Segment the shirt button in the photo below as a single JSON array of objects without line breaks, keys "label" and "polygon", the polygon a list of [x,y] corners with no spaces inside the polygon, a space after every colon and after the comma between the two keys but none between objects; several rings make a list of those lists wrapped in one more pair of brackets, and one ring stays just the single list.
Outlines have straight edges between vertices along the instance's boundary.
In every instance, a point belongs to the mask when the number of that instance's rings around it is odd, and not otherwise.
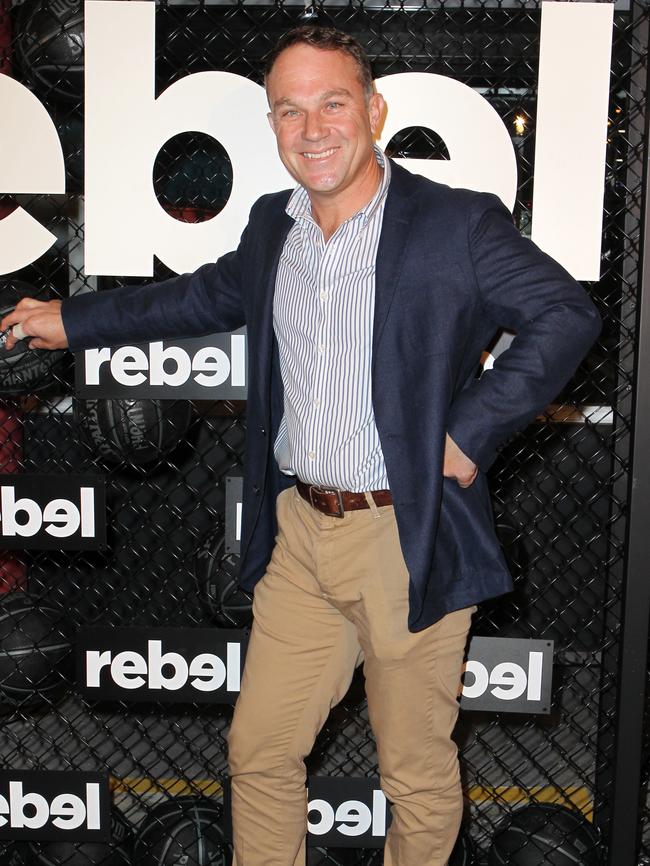
[{"label": "shirt button", "polygon": [[315,452],[311,451],[308,454],[308,456],[310,460],[314,460],[316,455],[315,456]]},{"label": "shirt button", "polygon": [[317,396],[316,398],[314,398],[313,402],[316,407],[320,406],[321,401],[320,400]]},{"label": "shirt button", "polygon": [[324,301],[327,300],[328,296],[328,293],[325,291],[321,291],[320,294],[320,299]]},{"label": "shirt button", "polygon": [[324,344],[320,344],[318,347],[318,351],[320,354],[324,354],[326,350],[326,346]]}]

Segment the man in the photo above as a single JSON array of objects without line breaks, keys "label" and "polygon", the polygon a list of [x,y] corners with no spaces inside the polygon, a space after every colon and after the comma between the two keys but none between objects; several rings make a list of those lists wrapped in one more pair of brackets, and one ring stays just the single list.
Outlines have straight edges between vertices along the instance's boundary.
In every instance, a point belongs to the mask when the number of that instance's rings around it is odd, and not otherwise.
[{"label": "man", "polygon": [[[247,322],[251,350],[242,551],[242,584],[255,590],[253,631],[229,741],[236,864],[240,866],[290,866],[304,862],[306,807],[304,760],[330,709],[345,693],[356,665],[363,659],[370,718],[377,744],[383,789],[394,808],[383,861],[390,866],[445,866],[459,828],[462,804],[456,749],[450,738],[458,712],[456,697],[467,634],[475,603],[510,589],[510,580],[495,538],[484,473],[501,445],[555,396],[599,332],[598,317],[581,288],[559,266],[518,234],[507,211],[495,197],[436,185],[389,163],[372,145],[385,108],[360,45],[342,33],[309,27],[287,33],[269,61],[266,82],[271,122],[283,162],[298,184],[297,190],[263,197],[255,204],[237,252],[167,283],[43,304],[26,299],[2,323],[3,329],[19,323],[35,347],[73,349],[234,329]],[[474,378],[482,350],[500,325],[518,332],[512,346],[481,379]]]}]

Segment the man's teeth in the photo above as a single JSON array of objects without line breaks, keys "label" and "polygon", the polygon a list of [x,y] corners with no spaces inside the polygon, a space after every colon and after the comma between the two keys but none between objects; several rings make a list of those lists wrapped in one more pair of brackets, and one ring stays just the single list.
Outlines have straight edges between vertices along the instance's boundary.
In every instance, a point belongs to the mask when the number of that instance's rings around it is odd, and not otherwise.
[{"label": "man's teeth", "polygon": [[327,158],[335,152],[335,147],[326,151],[319,153],[304,152],[303,156],[308,159],[315,160]]}]

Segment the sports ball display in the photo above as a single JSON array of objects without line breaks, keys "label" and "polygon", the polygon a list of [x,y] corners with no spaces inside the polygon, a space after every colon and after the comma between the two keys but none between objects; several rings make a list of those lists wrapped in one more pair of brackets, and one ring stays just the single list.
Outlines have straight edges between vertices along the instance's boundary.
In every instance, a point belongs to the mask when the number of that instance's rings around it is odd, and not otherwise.
[{"label": "sports ball display", "polygon": [[225,842],[222,826],[222,806],[207,798],[186,796],[174,798],[154,806],[142,824],[135,843],[133,862],[141,866],[229,866],[231,859],[230,846]]},{"label": "sports ball display", "polygon": [[601,863],[599,837],[595,828],[580,812],[552,804],[531,804],[515,811],[498,825],[489,854],[489,866],[597,866]]},{"label": "sports ball display", "polygon": [[26,0],[19,8],[14,48],[22,73],[32,85],[39,98],[45,99],[49,97],[69,103],[77,103],[83,98],[84,78],[84,27],[83,4],[80,0],[68,0],[56,3],[39,0]]},{"label": "sports ball display", "polygon": [[200,596],[209,613],[220,627],[244,628],[250,625],[252,620],[252,595],[238,586],[237,577],[239,556],[225,553],[225,540],[223,528],[218,527],[207,536],[195,557],[195,575]]},{"label": "sports ball display", "polygon": [[113,807],[111,814],[111,842],[59,840],[53,841],[36,841],[28,843],[30,859],[29,866],[130,866],[133,831],[131,825],[117,808]]},{"label": "sports ball display", "polygon": [[187,434],[192,418],[191,402],[182,400],[132,399],[113,399],[75,400],[75,420],[88,442],[100,457],[111,463],[125,462],[137,465],[147,464],[159,459],[179,444]]},{"label": "sports ball display", "polygon": [[0,600],[0,704],[12,706],[35,705],[53,700],[65,687],[72,663],[70,628],[61,610],[24,592],[11,592]]},{"label": "sports ball display", "polygon": [[[365,850],[357,848],[323,849],[316,847],[309,847],[307,851],[307,866],[380,866],[383,862],[383,852],[378,849],[369,849]],[[448,866],[477,866],[476,850],[469,834],[462,828],[460,834],[448,862]]]},{"label": "sports ball display", "polygon": [[[34,393],[54,384],[61,373],[66,352],[62,350],[50,351],[29,349],[28,340],[20,340],[11,350],[7,350],[0,344],[0,397],[23,395]],[[21,298],[29,297],[44,301],[51,300],[49,295],[20,280],[1,280],[0,285],[0,318],[12,310]]]}]

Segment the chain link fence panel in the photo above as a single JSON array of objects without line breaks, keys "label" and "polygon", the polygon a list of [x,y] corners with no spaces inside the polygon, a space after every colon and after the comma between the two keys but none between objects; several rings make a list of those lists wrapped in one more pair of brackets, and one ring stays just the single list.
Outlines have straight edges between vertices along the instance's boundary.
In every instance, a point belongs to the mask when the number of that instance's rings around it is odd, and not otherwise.
[{"label": "chain link fence panel", "polygon": [[[183,811],[183,798],[203,797],[220,809],[226,775],[226,737],[231,711],[228,705],[94,702],[80,695],[73,685],[70,659],[79,627],[221,627],[227,624],[204,563],[231,578],[237,559],[224,546],[226,478],[242,473],[246,403],[219,401],[143,401],[101,417],[102,407],[75,397],[71,358],[22,350],[0,357],[0,378],[8,384],[0,403],[0,473],[99,475],[106,479],[108,546],[101,551],[6,551],[0,555],[0,585],[8,613],[0,617],[0,638],[34,656],[34,669],[18,683],[15,657],[0,648],[1,693],[0,766],[18,770],[109,770],[114,805],[127,827],[108,848],[89,854],[80,847],[57,855],[57,863],[120,863],[133,856],[128,839],[171,803]],[[603,333],[587,359],[548,411],[506,447],[489,473],[496,521],[515,582],[514,593],[482,606],[474,620],[475,635],[552,639],[556,643],[553,703],[549,717],[463,712],[457,731],[466,801],[466,825],[478,863],[487,864],[495,828],[523,805],[536,802],[570,807],[598,827],[603,858],[607,853],[615,745],[614,716],[616,702],[638,292],[645,137],[648,10],[644,3],[615,9],[601,280],[586,286],[604,319]],[[479,92],[498,113],[512,136],[520,176],[514,217],[521,232],[530,233],[541,5],[523,0],[510,2],[332,3],[177,3],[156,3],[156,92],[189,74],[217,69],[262,81],[263,58],[284,30],[303,21],[332,25],[354,34],[368,50],[376,77],[414,71],[448,75]],[[63,297],[86,291],[107,291],[133,279],[84,275],[83,79],[84,75],[83,6],[78,0],[0,0],[0,70],[32,90],[53,118],[65,155],[67,194],[1,196],[0,217],[21,206],[57,237],[54,245],[34,263],[0,279],[0,298],[6,310],[28,289],[38,298]],[[232,166],[223,146],[204,134],[189,132],[171,138],[157,154],[153,181],[158,203],[174,217],[191,223],[207,219],[221,211],[233,187]],[[359,671],[346,698],[333,711],[307,763],[310,774],[375,777],[378,770]],[[434,130],[413,126],[396,134],[387,148],[390,156],[448,160],[446,144]],[[309,864],[379,864],[379,850],[314,848]],[[47,847],[0,844],[0,862],[45,862]],[[650,862],[650,811],[642,807],[642,862]],[[246,599],[238,598],[232,625],[246,624]],[[17,369],[29,371],[29,388],[11,387]],[[227,843],[215,840],[221,861],[228,862]],[[179,841],[178,864],[194,861]],[[171,273],[157,260],[155,280]],[[560,862],[543,853],[537,864]]]}]

